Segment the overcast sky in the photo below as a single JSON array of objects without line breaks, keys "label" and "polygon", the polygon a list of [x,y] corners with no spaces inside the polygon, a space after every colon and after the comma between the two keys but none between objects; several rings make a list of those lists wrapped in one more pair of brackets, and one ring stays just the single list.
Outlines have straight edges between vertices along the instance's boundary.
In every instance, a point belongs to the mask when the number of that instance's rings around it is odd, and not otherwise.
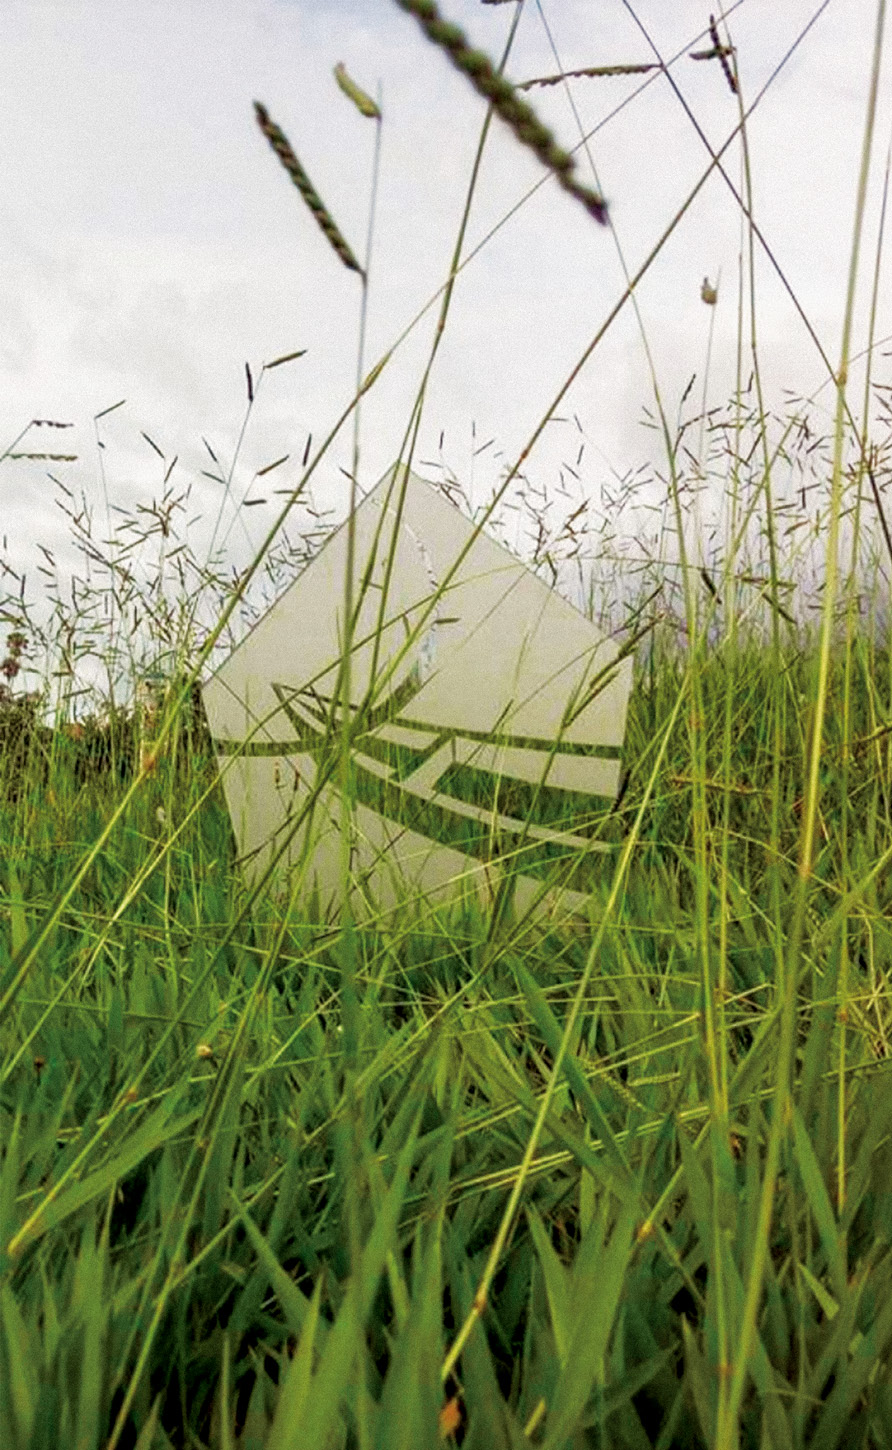
[{"label": "overcast sky", "polygon": [[[251,103],[259,99],[283,129],[356,253],[364,255],[375,127],[337,89],[331,71],[337,61],[384,104],[379,199],[370,281],[367,362],[371,367],[444,281],[486,107],[392,0],[5,0],[0,13],[3,80],[0,103],[0,389],[5,446],[32,417],[74,423],[68,433],[30,432],[25,446],[78,454],[77,464],[50,466],[68,486],[101,507],[93,415],[126,398],[101,424],[110,501],[130,508],[159,494],[167,462],[178,456],[174,481],[194,480],[192,511],[214,519],[220,498],[202,436],[226,465],[245,417],[247,360],[256,379],[264,362],[300,348],[305,356],[265,377],[245,438],[235,493],[263,496],[253,472],[288,452],[276,484],[295,484],[307,434],[319,440],[352,395],[361,284],[339,263],[257,128]],[[664,75],[582,80],[527,95],[564,145],[577,145],[581,118],[608,202],[616,240],[550,179],[524,201],[544,171],[499,123],[493,126],[470,219],[468,251],[522,202],[461,275],[429,393],[418,458],[445,456],[477,501],[521,446],[625,288],[616,239],[632,271],[638,268],[704,171],[708,153]],[[831,358],[837,359],[875,16],[875,0],[831,0],[749,122],[757,220]],[[709,402],[724,401],[734,382],[740,216],[728,187],[714,173],[641,284],[640,305],[664,396],[673,412],[693,371],[702,377],[714,317]],[[563,68],[651,61],[657,48],[707,137],[719,147],[737,123],[737,104],[717,64],[692,62],[686,52],[703,47],[709,5],[683,0],[526,0],[507,71],[517,81],[555,71],[546,20]],[[528,467],[548,487],[585,438],[584,490],[660,456],[657,439],[640,425],[652,395],[637,321],[627,306],[591,358],[559,412],[580,422],[554,425]],[[401,348],[364,404],[361,479],[372,484],[395,456],[432,333],[432,311]],[[745,0],[728,8],[746,105],[751,103],[820,6],[819,0]],[[822,363],[771,269],[759,266],[759,329],[769,402],[785,388],[810,395],[826,378]],[[44,464],[3,463],[0,508],[10,562],[33,565],[38,542],[59,549],[65,529]],[[494,58],[502,52],[517,6],[446,0],[442,9]],[[887,74],[882,92],[856,347],[861,345],[892,109]],[[316,500],[344,509],[348,433],[318,474]],[[231,545],[241,559],[272,508],[247,510]],[[892,297],[886,268],[877,335],[892,334]],[[715,314],[699,298],[702,278],[722,276]],[[740,177],[737,145],[727,152],[729,174]],[[140,435],[144,430],[166,455],[163,464]],[[471,469],[472,449],[495,439]]]}]

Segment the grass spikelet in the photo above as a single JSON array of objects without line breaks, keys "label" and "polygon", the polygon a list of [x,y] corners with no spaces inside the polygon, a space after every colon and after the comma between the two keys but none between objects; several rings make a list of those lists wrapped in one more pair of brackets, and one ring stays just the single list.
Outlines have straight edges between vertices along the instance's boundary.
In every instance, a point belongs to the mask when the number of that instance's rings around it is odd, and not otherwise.
[{"label": "grass spikelet", "polygon": [[719,59],[722,69],[731,92],[736,95],[738,91],[737,80],[729,62],[729,57],[733,55],[733,48],[722,44],[718,32],[716,21],[714,15],[710,14],[709,21],[709,30],[713,48],[713,55]]},{"label": "grass spikelet", "polygon": [[339,62],[335,66],[333,71],[337,84],[342,91],[353,103],[364,117],[381,120],[381,110],[377,104],[350,76],[343,63]]},{"label": "grass spikelet", "polygon": [[[444,1440],[453,1436],[460,1427],[462,1418],[458,1400],[454,1397],[448,1400],[440,1411],[438,1419],[440,1439]],[[485,3],[499,3],[499,0],[485,0]]]},{"label": "grass spikelet", "polygon": [[31,461],[78,462],[78,455],[46,452],[12,452],[4,455],[5,460],[18,461],[24,460]]},{"label": "grass spikelet", "polygon": [[534,78],[517,85],[516,90],[524,91],[537,87],[554,86],[566,80],[588,78],[608,77],[622,75],[642,74],[661,68],[659,61],[641,63],[619,64],[590,67]]},{"label": "grass spikelet", "polygon": [[550,131],[520,96],[516,87],[498,74],[487,56],[469,45],[463,32],[459,27],[443,19],[434,0],[396,0],[397,4],[416,19],[428,38],[448,55],[454,66],[467,76],[473,86],[492,106],[494,110],[522,144],[528,147],[553,174],[562,188],[582,203],[590,215],[602,224],[606,224],[607,208],[604,199],[597,191],[582,184],[575,178],[575,162],[570,154],[558,145]]},{"label": "grass spikelet", "polygon": [[330,213],[318,194],[285,135],[279,126],[272,121],[263,105],[255,100],[254,105],[258,124],[313,215],[317,223],[341,261],[347,268],[364,276],[363,270]]},{"label": "grass spikelet", "polygon": [[269,371],[282,365],[299,358],[305,355],[307,349],[300,349],[277,357],[268,363],[264,364],[264,370]]}]

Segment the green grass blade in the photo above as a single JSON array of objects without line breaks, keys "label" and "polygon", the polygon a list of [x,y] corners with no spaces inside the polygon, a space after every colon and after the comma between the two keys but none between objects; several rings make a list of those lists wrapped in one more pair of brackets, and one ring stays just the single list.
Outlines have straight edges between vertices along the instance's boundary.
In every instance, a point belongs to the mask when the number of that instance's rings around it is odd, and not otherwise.
[{"label": "green grass blade", "polygon": [[635,1248],[635,1209],[626,1207],[621,1211],[609,1240],[603,1243],[600,1223],[594,1222],[580,1248],[572,1279],[573,1326],[567,1361],[558,1380],[553,1410],[547,1419],[543,1450],[560,1450],[576,1425],[595,1384],[604,1384],[606,1355],[626,1276]]},{"label": "green grass blade", "polygon": [[303,1432],[299,1428],[304,1407],[311,1385],[314,1357],[318,1352],[316,1340],[320,1319],[319,1313],[322,1285],[320,1278],[306,1307],[299,1336],[297,1350],[287,1367],[281,1387],[266,1450],[299,1450],[304,1441],[300,1438]]}]

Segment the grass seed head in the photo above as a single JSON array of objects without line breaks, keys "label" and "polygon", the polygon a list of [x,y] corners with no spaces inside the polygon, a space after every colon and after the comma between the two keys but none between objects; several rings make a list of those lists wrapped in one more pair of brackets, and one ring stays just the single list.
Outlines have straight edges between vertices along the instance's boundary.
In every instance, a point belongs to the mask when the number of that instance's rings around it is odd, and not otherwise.
[{"label": "grass seed head", "polygon": [[364,117],[381,120],[381,110],[377,104],[350,76],[343,63],[339,61],[334,68],[334,75],[339,88],[344,92]]},{"label": "grass seed head", "polygon": [[461,1426],[462,1419],[460,1407],[456,1397],[451,1397],[443,1406],[439,1413],[439,1432],[441,1441],[452,1437]]},{"label": "grass seed head", "polygon": [[263,105],[255,101],[254,105],[258,125],[303,198],[317,223],[345,267],[364,276],[363,270],[297,157],[283,131],[271,118]]},{"label": "grass seed head", "polygon": [[415,17],[428,38],[446,53],[455,67],[460,70],[521,142],[535,153],[544,166],[552,172],[561,187],[576,198],[599,223],[607,224],[607,208],[603,197],[596,191],[580,183],[575,177],[575,163],[571,155],[560,147],[550,131],[509,81],[496,71],[487,55],[471,47],[459,27],[443,19],[434,0],[395,0],[400,7]]}]

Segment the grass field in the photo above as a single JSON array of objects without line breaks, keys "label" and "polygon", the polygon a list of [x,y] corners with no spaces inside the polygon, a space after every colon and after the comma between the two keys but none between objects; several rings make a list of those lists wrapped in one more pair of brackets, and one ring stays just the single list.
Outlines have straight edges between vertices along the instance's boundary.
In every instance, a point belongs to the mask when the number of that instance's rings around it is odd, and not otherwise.
[{"label": "grass field", "polygon": [[[63,1443],[102,1444],[125,1394],[132,1394],[119,1443],[220,1445],[434,1444],[453,1407],[470,1444],[587,1444],[707,1444],[733,1366],[759,1248],[761,1293],[739,1420],[744,1443],[817,1444],[884,1443],[892,1325],[888,1311],[889,1229],[890,886],[880,865],[892,851],[887,713],[889,661],[869,656],[833,669],[829,713],[861,747],[844,752],[842,728],[827,731],[818,838],[798,961],[791,960],[810,659],[805,652],[780,674],[758,649],[703,665],[705,788],[697,815],[691,784],[690,719],[677,718],[655,780],[649,760],[678,700],[679,667],[666,658],[635,683],[626,755],[631,777],[620,811],[639,838],[621,895],[608,911],[610,876],[592,899],[598,954],[591,961],[592,933],[506,921],[495,935],[484,913],[411,911],[355,938],[355,1040],[348,1045],[342,1011],[346,945],[342,931],[248,894],[234,868],[230,827],[208,757],[167,758],[145,778],[75,891],[69,885],[86,848],[119,808],[123,787],[56,738],[7,781],[3,1060],[4,1444],[39,1446],[58,1425]],[[489,1305],[443,1380],[440,1371],[486,1277]],[[488,1263],[512,1185],[520,1196],[497,1262]],[[783,720],[779,773],[772,721]]]},{"label": "grass field", "polygon": [[[590,580],[589,609],[636,654],[620,800],[592,827],[613,845],[590,884],[590,919],[562,924],[466,902],[432,908],[417,900],[362,926],[241,876],[213,753],[192,689],[241,601],[204,565],[215,628],[199,628],[193,597],[139,589],[132,557],[108,556],[108,583],[40,626],[10,594],[0,713],[0,1444],[10,1449],[421,1450],[447,1443],[483,1450],[602,1450],[881,1447],[892,1444],[892,664],[889,648],[889,384],[868,376],[863,405],[847,397],[852,299],[846,303],[833,430],[817,451],[804,405],[774,418],[755,382],[707,420],[693,464],[655,394],[668,463],[666,535],[623,598],[602,544]],[[123,614],[100,597],[140,599],[145,647],[177,661],[150,706],[120,692],[128,667]],[[76,710],[75,672],[50,673],[83,636],[115,684],[102,705]],[[707,567],[690,541],[698,484],[707,474],[723,487],[725,532]],[[170,531],[146,531],[158,573],[177,579]],[[806,502],[796,450],[808,448],[820,498]],[[405,3],[440,45],[434,6]],[[861,202],[870,174],[873,112],[866,117]],[[337,751],[349,786],[350,711]],[[863,212],[856,210],[852,268],[857,273]],[[883,46],[879,5],[873,95]],[[544,804],[521,792],[513,809]]]}]

